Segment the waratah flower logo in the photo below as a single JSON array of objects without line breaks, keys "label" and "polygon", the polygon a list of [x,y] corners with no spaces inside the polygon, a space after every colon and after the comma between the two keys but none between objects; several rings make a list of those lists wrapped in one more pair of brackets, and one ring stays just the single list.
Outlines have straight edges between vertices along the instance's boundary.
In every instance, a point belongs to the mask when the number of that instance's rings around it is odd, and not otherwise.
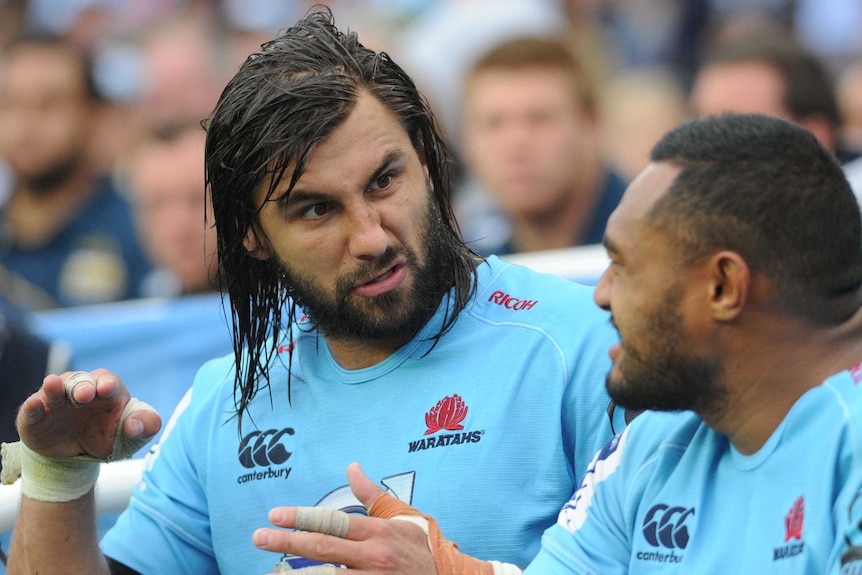
[{"label": "waratah flower logo", "polygon": [[442,399],[428,412],[425,417],[428,430],[424,433],[427,435],[437,432],[443,429],[453,431],[465,429],[461,423],[467,414],[468,408],[462,399],[457,393],[451,396],[447,396]]}]

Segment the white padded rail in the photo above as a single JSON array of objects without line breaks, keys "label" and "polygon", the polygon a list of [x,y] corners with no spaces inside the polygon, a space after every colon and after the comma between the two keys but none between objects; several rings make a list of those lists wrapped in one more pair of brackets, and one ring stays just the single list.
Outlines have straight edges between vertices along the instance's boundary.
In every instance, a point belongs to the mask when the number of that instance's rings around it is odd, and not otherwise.
[{"label": "white padded rail", "polygon": [[[143,459],[135,459],[101,464],[100,474],[96,487],[96,494],[97,512],[101,514],[114,514],[123,510],[128,503],[133,485],[141,479]],[[20,505],[20,478],[15,484],[0,486],[0,533],[11,530]]]}]

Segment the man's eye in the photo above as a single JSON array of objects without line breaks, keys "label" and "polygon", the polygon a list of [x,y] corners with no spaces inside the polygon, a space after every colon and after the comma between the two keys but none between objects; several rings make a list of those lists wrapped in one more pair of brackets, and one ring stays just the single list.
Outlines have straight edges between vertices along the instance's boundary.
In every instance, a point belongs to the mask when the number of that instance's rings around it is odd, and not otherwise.
[{"label": "man's eye", "polygon": [[391,184],[392,180],[392,176],[388,174],[384,174],[377,177],[374,183],[374,189],[385,189]]},{"label": "man's eye", "polygon": [[307,218],[314,219],[320,218],[326,215],[329,211],[329,205],[325,203],[318,203],[311,206],[305,210],[303,216]]}]

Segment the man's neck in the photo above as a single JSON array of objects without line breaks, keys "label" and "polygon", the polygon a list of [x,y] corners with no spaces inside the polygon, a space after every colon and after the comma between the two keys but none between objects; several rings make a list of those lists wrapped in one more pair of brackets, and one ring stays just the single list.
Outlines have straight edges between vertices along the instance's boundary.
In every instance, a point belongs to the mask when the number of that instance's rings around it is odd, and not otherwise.
[{"label": "man's neck", "polygon": [[706,423],[716,431],[728,437],[730,441],[741,453],[749,455],[758,452],[768,440],[801,396],[819,385],[829,377],[862,362],[862,310],[841,325],[829,328],[821,328],[799,323],[783,322],[762,330],[756,338],[760,341],[739,341],[728,357],[734,357],[733,366],[724,373],[722,384],[728,391],[727,401],[712,412],[701,413]]},{"label": "man's neck", "polygon": [[561,201],[541,214],[513,219],[512,228],[511,244],[515,252],[527,252],[565,248],[580,244],[587,231],[603,191],[602,168],[596,164],[595,169],[585,169],[582,176],[569,193],[561,197]]},{"label": "man's neck", "polygon": [[334,360],[343,368],[349,370],[357,370],[373,366],[387,359],[410,339],[362,341],[356,340],[325,338]]}]

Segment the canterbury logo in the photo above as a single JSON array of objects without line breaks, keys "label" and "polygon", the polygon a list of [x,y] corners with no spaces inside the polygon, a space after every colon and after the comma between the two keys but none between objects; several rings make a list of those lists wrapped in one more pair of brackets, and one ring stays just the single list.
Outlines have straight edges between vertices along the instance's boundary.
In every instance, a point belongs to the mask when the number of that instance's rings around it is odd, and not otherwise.
[{"label": "canterbury logo", "polygon": [[494,292],[493,292],[488,301],[512,310],[518,310],[531,309],[537,302],[537,300],[528,300],[516,298],[499,290]]},{"label": "canterbury logo", "polygon": [[685,549],[689,540],[688,529],[685,524],[686,520],[695,513],[694,508],[673,507],[663,504],[657,504],[650,509],[644,519],[642,532],[647,542],[654,547],[664,547],[670,549]]},{"label": "canterbury logo", "polygon": [[444,397],[426,414],[425,418],[427,429],[424,435],[432,434],[444,429],[451,431],[455,431],[465,429],[461,423],[467,415],[468,407],[457,393],[453,395]]},{"label": "canterbury logo", "polygon": [[862,379],[862,364],[857,364],[849,370],[852,379],[854,384],[858,384]]},{"label": "canterbury logo", "polygon": [[239,461],[245,468],[263,467],[284,464],[293,454],[280,442],[285,435],[294,435],[295,431],[291,428],[285,428],[280,430],[272,429],[264,431],[255,431],[245,436],[239,445],[238,454]]}]

